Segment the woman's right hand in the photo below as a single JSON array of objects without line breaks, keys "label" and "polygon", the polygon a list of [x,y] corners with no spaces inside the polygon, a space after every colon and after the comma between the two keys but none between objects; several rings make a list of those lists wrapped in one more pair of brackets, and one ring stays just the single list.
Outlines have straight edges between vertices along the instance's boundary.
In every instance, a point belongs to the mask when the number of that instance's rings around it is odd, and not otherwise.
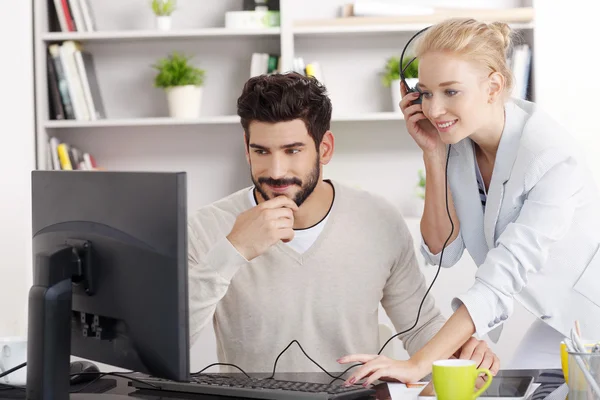
[{"label": "woman's right hand", "polygon": [[445,149],[445,145],[441,140],[438,131],[423,113],[421,104],[410,105],[412,101],[416,100],[419,96],[419,92],[412,92],[407,94],[407,90],[402,81],[400,84],[402,99],[399,105],[403,113],[407,128],[409,133],[424,153],[433,152],[440,149]]}]

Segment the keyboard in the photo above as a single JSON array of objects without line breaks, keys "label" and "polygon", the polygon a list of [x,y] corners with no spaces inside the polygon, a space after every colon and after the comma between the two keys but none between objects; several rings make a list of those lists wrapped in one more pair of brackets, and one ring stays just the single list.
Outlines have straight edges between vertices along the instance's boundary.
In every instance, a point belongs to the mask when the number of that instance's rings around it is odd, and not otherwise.
[{"label": "keyboard", "polygon": [[[373,399],[376,391],[359,386],[346,387],[340,382],[328,384],[260,378],[237,377],[215,374],[202,374],[191,378],[191,382],[178,382],[157,378],[150,377],[138,378],[141,382],[132,382],[131,385],[139,389],[171,391],[198,394],[203,394],[243,398],[285,400],[338,400]],[[159,388],[149,387],[143,383],[151,384]]]}]

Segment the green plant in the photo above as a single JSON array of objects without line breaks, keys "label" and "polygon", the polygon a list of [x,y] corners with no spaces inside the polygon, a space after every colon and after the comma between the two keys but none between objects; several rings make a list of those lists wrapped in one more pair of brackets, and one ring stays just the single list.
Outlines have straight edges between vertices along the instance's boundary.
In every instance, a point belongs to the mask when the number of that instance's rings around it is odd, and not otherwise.
[{"label": "green plant", "polygon": [[176,0],[152,0],[152,7],[153,11],[156,16],[169,16],[175,11],[176,7]]},{"label": "green plant", "polygon": [[426,182],[425,175],[422,169],[418,170],[418,175],[419,179],[417,185],[417,196],[424,200],[425,197],[425,186]]},{"label": "green plant", "polygon": [[[400,69],[399,67],[400,61],[399,57],[391,57],[387,59],[382,80],[382,84],[386,87],[390,87],[393,80],[400,80]],[[414,57],[405,55],[403,62],[403,68],[407,69],[404,73],[405,78],[414,78],[418,77],[418,60],[416,59],[406,68],[407,64]]]},{"label": "green plant", "polygon": [[175,86],[179,86],[192,85],[199,86],[203,85],[205,77],[205,71],[194,66],[189,63],[190,57],[175,52],[166,58],[161,59],[155,64],[152,67],[158,71],[154,83],[155,87],[163,88],[167,88]]}]

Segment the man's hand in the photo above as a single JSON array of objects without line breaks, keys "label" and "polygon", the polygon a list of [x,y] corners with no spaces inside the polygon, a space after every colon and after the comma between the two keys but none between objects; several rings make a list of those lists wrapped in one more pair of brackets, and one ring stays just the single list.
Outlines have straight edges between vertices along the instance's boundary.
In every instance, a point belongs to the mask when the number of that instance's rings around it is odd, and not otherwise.
[{"label": "man's hand", "polygon": [[269,248],[281,240],[285,242],[291,241],[294,236],[293,228],[294,220],[294,212],[298,210],[296,203],[286,196],[280,196],[264,202],[242,213],[238,216],[232,229],[227,238],[230,242],[238,251],[243,256],[249,261],[262,254]]},{"label": "man's hand", "polygon": [[487,369],[495,376],[498,372],[500,368],[500,362],[498,358],[488,346],[486,341],[481,340],[471,337],[453,356],[460,359],[465,359],[475,361],[477,368]]}]

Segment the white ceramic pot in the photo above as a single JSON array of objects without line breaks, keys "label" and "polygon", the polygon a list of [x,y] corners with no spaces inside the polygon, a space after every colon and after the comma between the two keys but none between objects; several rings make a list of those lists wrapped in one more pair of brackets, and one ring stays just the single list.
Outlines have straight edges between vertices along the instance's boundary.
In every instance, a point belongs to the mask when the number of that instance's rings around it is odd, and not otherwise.
[{"label": "white ceramic pot", "polygon": [[[401,112],[399,104],[402,98],[400,88],[400,79],[391,82],[391,94],[393,111],[397,112]],[[407,85],[412,88],[418,83],[418,78],[407,78],[406,81]]]},{"label": "white ceramic pot", "polygon": [[172,20],[171,16],[156,16],[156,26],[159,30],[164,31],[169,31],[171,28],[172,24]]},{"label": "white ceramic pot", "polygon": [[177,86],[166,89],[169,112],[170,117],[175,118],[183,118],[187,119],[192,118],[199,118],[200,116],[202,97],[202,86],[187,85],[185,86]]}]

